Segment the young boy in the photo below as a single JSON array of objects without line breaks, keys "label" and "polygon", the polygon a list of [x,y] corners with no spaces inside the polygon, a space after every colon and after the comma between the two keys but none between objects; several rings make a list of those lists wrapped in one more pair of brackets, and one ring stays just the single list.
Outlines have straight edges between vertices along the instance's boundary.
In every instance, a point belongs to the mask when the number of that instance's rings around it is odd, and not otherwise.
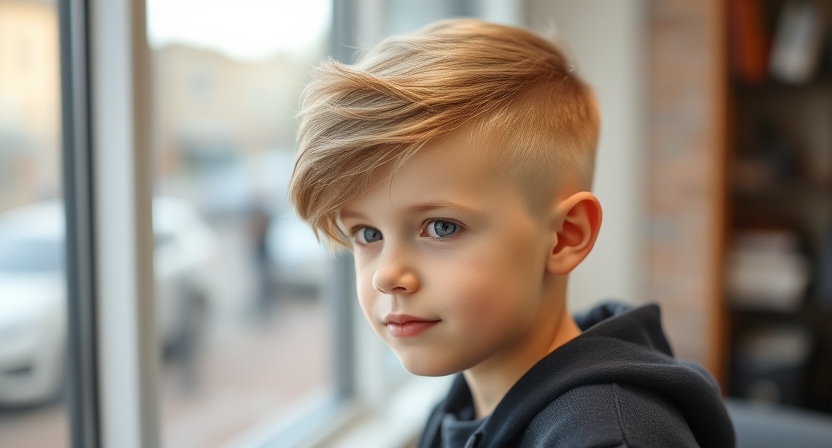
[{"label": "young boy", "polygon": [[581,81],[555,45],[525,30],[468,19],[442,21],[413,34],[386,39],[351,67],[330,61],[317,68],[304,97],[299,134],[299,149],[289,193],[298,214],[331,243],[349,248],[354,255],[359,303],[366,318],[379,337],[396,352],[406,370],[421,376],[458,374],[446,399],[433,412],[419,442],[419,447],[614,447],[734,446],[734,432],[713,379],[700,367],[674,360],[661,328],[657,305],[633,309],[609,302],[574,320],[566,311],[565,296],[568,275],[591,251],[601,225],[601,206],[590,192],[599,119],[591,90]]}]

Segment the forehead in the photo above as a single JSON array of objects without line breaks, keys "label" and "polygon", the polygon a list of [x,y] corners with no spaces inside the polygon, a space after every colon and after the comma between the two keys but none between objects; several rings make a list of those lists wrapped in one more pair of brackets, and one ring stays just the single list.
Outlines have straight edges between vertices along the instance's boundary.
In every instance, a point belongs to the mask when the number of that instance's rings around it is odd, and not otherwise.
[{"label": "forehead", "polygon": [[366,202],[383,198],[392,206],[403,206],[418,202],[430,201],[445,202],[483,202],[506,179],[493,164],[489,155],[490,148],[469,132],[459,131],[428,143],[399,167],[388,166],[381,170],[373,187],[361,197],[343,207],[342,211],[360,207]]},{"label": "forehead", "polygon": [[[480,142],[467,134],[459,133],[427,144],[409,160],[396,170],[388,175],[394,187],[405,187],[409,184],[417,182],[426,182],[444,186],[462,186],[483,183],[494,178],[497,174],[487,162],[488,148]],[[467,182],[457,182],[463,180]]]}]

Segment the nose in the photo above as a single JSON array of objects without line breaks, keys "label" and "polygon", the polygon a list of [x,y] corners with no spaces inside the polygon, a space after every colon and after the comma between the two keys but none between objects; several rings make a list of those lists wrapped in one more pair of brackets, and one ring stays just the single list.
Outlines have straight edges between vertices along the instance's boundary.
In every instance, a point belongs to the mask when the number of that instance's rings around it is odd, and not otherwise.
[{"label": "nose", "polygon": [[419,282],[418,277],[412,263],[412,258],[407,256],[404,250],[395,250],[391,247],[385,247],[381,255],[373,277],[373,286],[379,291],[387,295],[414,293],[419,287]]}]

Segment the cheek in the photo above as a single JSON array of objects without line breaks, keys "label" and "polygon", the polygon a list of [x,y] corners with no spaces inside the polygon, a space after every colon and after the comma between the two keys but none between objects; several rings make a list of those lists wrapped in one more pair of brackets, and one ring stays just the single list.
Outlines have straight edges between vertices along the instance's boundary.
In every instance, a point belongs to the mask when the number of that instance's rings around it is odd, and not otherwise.
[{"label": "cheek", "polygon": [[473,321],[488,322],[497,322],[526,315],[533,311],[536,303],[535,296],[539,295],[542,282],[542,266],[530,256],[534,249],[527,243],[510,241],[500,246],[493,245],[470,254],[449,269],[444,269],[439,282],[452,300],[446,305],[449,310],[458,309],[458,312],[473,316]]},{"label": "cheek", "polygon": [[442,276],[439,283],[444,291],[440,294],[449,298],[445,305],[449,310],[471,316],[473,321],[483,319],[494,320],[495,315],[508,310],[517,305],[520,298],[528,289],[528,282],[518,277],[518,273],[513,270],[512,266],[506,265],[500,261],[478,258],[464,263],[465,269],[453,269],[450,274]]},{"label": "cheek", "polygon": [[372,282],[374,270],[368,263],[362,261],[359,257],[355,257],[356,291],[358,298],[359,304],[365,316],[369,321],[372,316],[372,309],[376,300],[377,294]]}]

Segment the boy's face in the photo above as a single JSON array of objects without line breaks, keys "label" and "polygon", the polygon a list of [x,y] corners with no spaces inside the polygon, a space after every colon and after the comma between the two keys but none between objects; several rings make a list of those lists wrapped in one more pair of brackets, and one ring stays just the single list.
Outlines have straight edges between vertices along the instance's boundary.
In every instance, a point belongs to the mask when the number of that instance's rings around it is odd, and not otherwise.
[{"label": "boy's face", "polygon": [[481,365],[501,365],[542,332],[551,332],[550,323],[542,319],[554,305],[542,298],[547,254],[553,243],[553,233],[542,219],[531,216],[515,184],[492,168],[479,155],[486,149],[469,142],[464,134],[457,133],[426,146],[398,170],[392,178],[387,176],[363,197],[344,207],[339,214],[339,225],[350,237],[354,253],[359,301],[365,317],[382,340],[396,352],[405,368],[414,374],[433,376],[451,374]]}]

